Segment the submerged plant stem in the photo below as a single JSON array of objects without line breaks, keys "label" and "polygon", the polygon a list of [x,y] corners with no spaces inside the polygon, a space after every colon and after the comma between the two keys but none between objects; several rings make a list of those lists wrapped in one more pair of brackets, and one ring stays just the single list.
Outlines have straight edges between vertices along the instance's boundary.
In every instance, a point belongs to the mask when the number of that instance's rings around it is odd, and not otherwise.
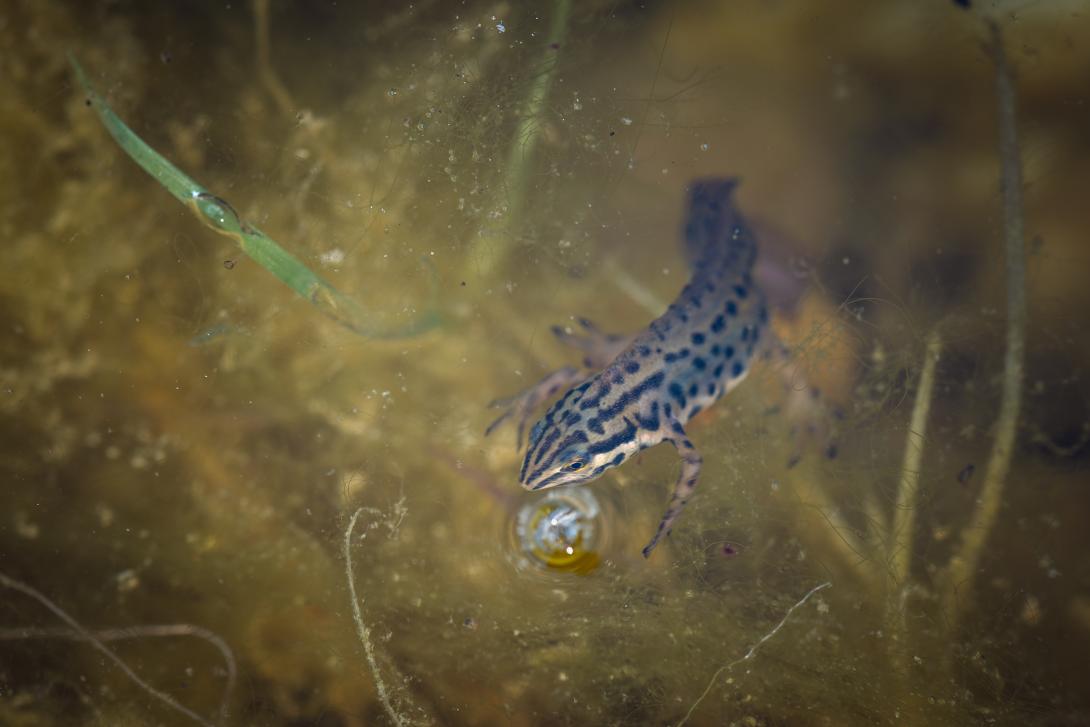
[{"label": "submerged plant stem", "polygon": [[920,471],[926,438],[927,420],[932,399],[935,380],[935,372],[942,348],[941,337],[936,328],[928,335],[923,365],[905,445],[905,451],[893,517],[893,524],[887,546],[889,550],[888,561],[894,588],[901,589],[905,587],[911,570],[912,544],[919,485]]},{"label": "submerged plant stem", "polygon": [[358,518],[364,509],[360,508],[355,511],[345,532],[344,541],[345,573],[350,595],[354,621],[356,626],[357,634],[363,646],[366,658],[373,677],[379,698],[387,714],[393,723],[399,727],[405,723],[400,714],[394,709],[385,685],[379,671],[369,630],[362,618],[359,599],[355,587],[351,555],[351,537]]},{"label": "submerged plant stem", "polygon": [[153,687],[136,674],[130,667],[98,638],[82,626],[71,616],[43,594],[27,584],[0,573],[0,586],[17,591],[37,601],[71,629],[78,637],[100,652],[142,690],[169,707],[196,722],[207,727],[212,727],[212,723],[205,719],[195,712],[184,706],[172,696]]},{"label": "submerged plant stem", "polygon": [[377,323],[375,312],[369,311],[309,269],[306,265],[257,228],[241,219],[232,206],[223,199],[211,193],[164,158],[127,127],[92,87],[83,69],[73,56],[69,58],[79,82],[106,129],[126,154],[210,228],[236,241],[244,253],[314,305],[322,313],[353,332],[369,338],[398,338],[416,335],[437,326],[440,320],[433,304],[405,324],[387,325]]},{"label": "submerged plant stem", "polygon": [[[229,716],[230,699],[237,681],[237,665],[233,652],[226,642],[217,634],[200,626],[184,624],[160,624],[142,625],[120,628],[88,631],[94,638],[103,642],[161,637],[195,637],[211,643],[222,655],[227,671],[227,675],[219,713],[219,724],[225,724]],[[0,641],[39,639],[65,639],[79,641],[85,641],[84,636],[74,629],[57,627],[58,628],[22,628],[0,629]]]},{"label": "submerged plant stem", "polygon": [[[533,168],[533,160],[542,128],[542,116],[559,62],[559,50],[566,34],[572,0],[556,0],[550,30],[545,42],[545,55],[538,71],[531,82],[525,98],[519,110],[518,124],[510,147],[501,190],[506,194],[507,218],[515,225],[520,224],[522,212],[524,208],[528,178]],[[479,248],[475,261],[478,273],[487,273],[503,256],[508,246],[490,239],[486,244],[484,238],[478,238]],[[500,204],[499,194],[495,203]]]},{"label": "submerged plant stem", "polygon": [[270,0],[253,0],[256,59],[257,72],[262,84],[271,97],[281,113],[286,116],[290,116],[295,106],[290,94],[276,73],[271,60],[270,25]]},{"label": "submerged plant stem", "polygon": [[995,67],[997,91],[1005,249],[1007,309],[1006,349],[1002,382],[1002,397],[993,446],[976,506],[946,573],[944,594],[952,622],[956,624],[958,612],[968,607],[972,579],[977,569],[984,545],[996,521],[1011,461],[1020,409],[1024,373],[1026,313],[1024,227],[1020,150],[1017,135],[1016,90],[1003,46],[1002,34],[998,25],[993,22],[988,25],[991,35],[991,54]]}]

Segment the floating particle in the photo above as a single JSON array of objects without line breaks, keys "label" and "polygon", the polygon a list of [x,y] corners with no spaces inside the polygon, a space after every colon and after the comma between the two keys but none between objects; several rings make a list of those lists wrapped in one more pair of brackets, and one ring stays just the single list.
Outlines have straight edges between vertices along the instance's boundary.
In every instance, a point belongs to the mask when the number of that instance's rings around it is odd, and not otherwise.
[{"label": "floating particle", "polygon": [[621,119],[621,123],[626,126],[628,126],[632,125],[633,121],[631,118],[627,117],[622,117]]},{"label": "floating particle", "polygon": [[733,557],[741,553],[741,549],[733,543],[724,543],[720,548],[720,554],[726,557]]},{"label": "floating particle", "polygon": [[1040,623],[1042,615],[1042,610],[1040,602],[1038,598],[1032,595],[1028,595],[1024,601],[1021,613],[1021,618],[1023,622],[1029,625],[1034,626]]},{"label": "floating particle", "polygon": [[228,270],[230,270],[234,268],[236,264],[234,260],[229,259],[223,261],[223,267]]},{"label": "floating particle", "polygon": [[957,475],[957,481],[963,485],[967,484],[972,477],[975,471],[975,465],[971,463],[967,463]]},{"label": "floating particle", "polygon": [[334,265],[339,264],[344,261],[346,256],[344,251],[339,248],[333,248],[320,254],[319,257],[320,262],[325,265]]},{"label": "floating particle", "polygon": [[496,28],[499,33],[503,33],[506,31],[506,27],[502,22],[496,24]]},{"label": "floating particle", "polygon": [[700,149],[705,152],[709,150],[710,146],[708,143],[703,143],[700,145]]},{"label": "floating particle", "polygon": [[25,513],[20,511],[15,514],[15,532],[21,537],[28,539],[36,539],[40,534],[40,528],[37,524],[32,522]]},{"label": "floating particle", "polygon": [[115,577],[116,584],[118,591],[123,593],[130,592],[136,589],[140,586],[140,578],[134,569],[126,569],[117,574]]}]

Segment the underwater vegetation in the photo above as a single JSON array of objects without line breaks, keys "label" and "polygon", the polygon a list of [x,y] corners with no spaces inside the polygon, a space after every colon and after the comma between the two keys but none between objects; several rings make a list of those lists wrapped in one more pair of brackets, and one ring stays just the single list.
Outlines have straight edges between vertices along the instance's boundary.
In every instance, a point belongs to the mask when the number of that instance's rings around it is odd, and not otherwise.
[{"label": "underwater vegetation", "polygon": [[87,104],[94,109],[113,138],[130,157],[177,199],[190,208],[199,219],[212,229],[235,240],[249,257],[273,274],[299,295],[312,303],[324,314],[353,331],[368,337],[401,337],[421,332],[437,324],[437,314],[433,311],[423,314],[418,320],[392,330],[376,329],[368,322],[369,315],[354,301],[341,293],[258,229],[241,219],[228,202],[206,190],[153,150],[127,127],[93,89],[79,63],[70,56],[70,61],[80,85],[88,95]]},{"label": "underwater vegetation", "polygon": [[[1090,170],[1089,19],[1081,3],[569,3],[374,4],[251,2],[237,5],[12,2],[0,10],[4,271],[0,279],[0,725],[1078,724],[1090,722],[1084,663],[1090,640],[1087,463],[1090,455],[1084,183]],[[549,331],[570,337],[584,315],[610,331],[637,333],[664,310],[688,279],[682,236],[686,186],[695,178],[740,176],[739,196],[760,248],[757,275],[774,303],[771,326],[790,354],[761,368],[686,426],[705,462],[693,503],[648,561],[639,552],[658,522],[679,466],[670,448],[647,449],[586,487],[529,493],[520,488],[515,426],[486,438],[490,402],[577,361]],[[817,398],[829,405],[837,442],[795,415]]]}]

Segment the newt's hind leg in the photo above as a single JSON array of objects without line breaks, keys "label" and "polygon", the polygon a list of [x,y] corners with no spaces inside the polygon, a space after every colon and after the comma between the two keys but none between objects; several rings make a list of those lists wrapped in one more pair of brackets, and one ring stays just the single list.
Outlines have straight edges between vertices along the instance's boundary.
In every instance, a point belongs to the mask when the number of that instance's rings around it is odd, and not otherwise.
[{"label": "newt's hind leg", "polygon": [[604,368],[626,348],[634,337],[616,334],[607,334],[586,318],[579,318],[578,323],[585,333],[577,335],[568,328],[557,325],[552,327],[552,331],[559,341],[582,351],[585,355],[583,363],[587,368],[596,370]]},{"label": "newt's hind leg", "polygon": [[590,375],[573,367],[569,366],[547,375],[535,385],[520,393],[507,398],[494,400],[488,404],[489,408],[502,408],[506,410],[486,428],[485,435],[486,437],[508,418],[514,416],[518,421],[517,448],[521,450],[526,425],[536,408],[559,392],[567,389],[587,379]]}]

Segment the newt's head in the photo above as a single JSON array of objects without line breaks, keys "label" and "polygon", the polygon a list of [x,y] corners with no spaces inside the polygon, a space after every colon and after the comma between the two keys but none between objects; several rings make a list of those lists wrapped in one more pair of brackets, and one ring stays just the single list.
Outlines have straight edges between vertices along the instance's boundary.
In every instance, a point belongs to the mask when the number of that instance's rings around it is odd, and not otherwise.
[{"label": "newt's head", "polygon": [[534,425],[530,435],[527,451],[520,474],[520,484],[527,490],[539,490],[558,486],[585,484],[597,478],[608,468],[617,466],[638,450],[636,425],[620,413],[610,417],[598,405],[609,388],[599,376],[570,391],[550,408],[543,418]]}]

